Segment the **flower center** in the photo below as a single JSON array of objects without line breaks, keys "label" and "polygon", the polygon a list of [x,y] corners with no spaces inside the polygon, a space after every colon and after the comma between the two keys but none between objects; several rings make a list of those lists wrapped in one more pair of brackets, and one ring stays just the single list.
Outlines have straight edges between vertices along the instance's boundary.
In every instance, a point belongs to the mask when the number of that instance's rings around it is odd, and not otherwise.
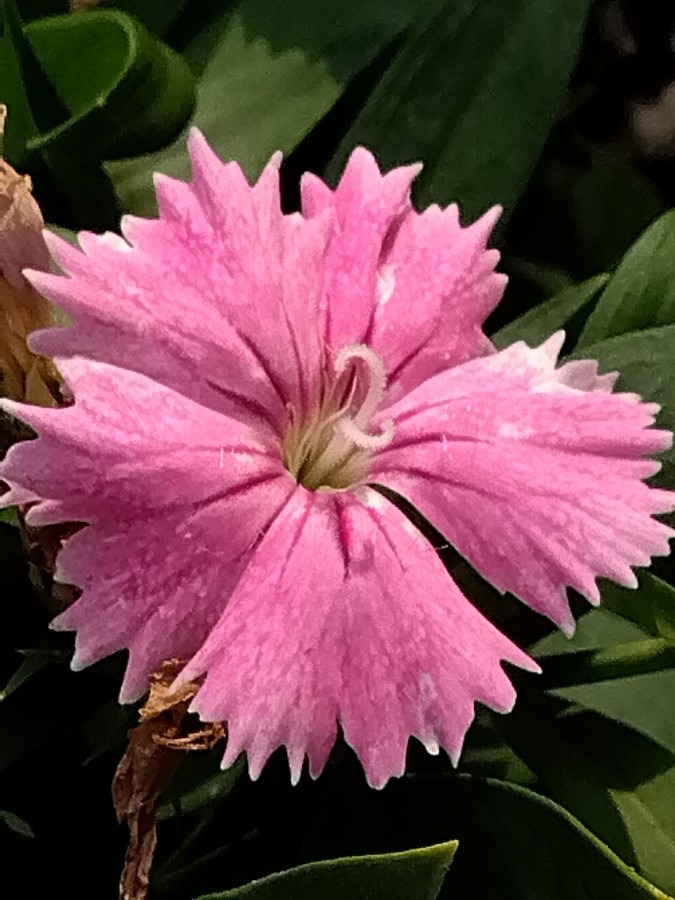
[{"label": "flower center", "polygon": [[385,367],[380,357],[370,348],[361,344],[345,346],[335,357],[332,371],[322,384],[321,397],[316,409],[309,415],[301,418],[295,409],[289,408],[290,425],[282,444],[283,463],[296,481],[311,490],[343,491],[355,486],[363,481],[367,474],[370,461],[374,452],[390,443],[394,433],[394,423],[390,418],[381,423],[379,433],[369,433],[369,427],[384,396],[387,380]]}]

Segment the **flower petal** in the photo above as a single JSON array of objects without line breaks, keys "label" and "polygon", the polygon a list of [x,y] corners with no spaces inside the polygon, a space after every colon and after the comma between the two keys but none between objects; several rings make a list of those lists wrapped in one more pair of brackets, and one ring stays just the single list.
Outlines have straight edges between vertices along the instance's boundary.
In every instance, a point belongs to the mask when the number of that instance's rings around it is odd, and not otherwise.
[{"label": "flower petal", "polygon": [[495,207],[466,229],[460,225],[458,208],[453,204],[445,210],[433,205],[420,214],[412,213],[404,218],[380,264],[380,289],[369,339],[371,345],[383,358],[390,376],[390,396],[397,398],[440,371],[494,351],[493,345],[483,333],[481,326],[502,297],[507,278],[493,271],[499,259],[499,251],[486,249],[489,236],[501,210]]},{"label": "flower petal", "polygon": [[310,174],[303,176],[303,212],[310,217],[332,208],[338,219],[327,258],[328,319],[326,341],[336,351],[351,343],[367,343],[382,356],[390,375],[390,389],[396,397],[447,367],[494,351],[493,345],[482,332],[482,324],[500,300],[507,278],[494,272],[500,253],[485,246],[501,208],[497,206],[468,228],[461,228],[457,206],[442,210],[434,205],[420,214],[412,210],[409,186],[422,167],[415,165],[398,168],[382,176],[374,158],[365,148],[356,148],[334,193],[320,179]]},{"label": "flower petal", "polygon": [[392,775],[402,775],[409,736],[417,736],[432,753],[444,746],[456,762],[478,700],[502,712],[511,709],[516,693],[499,663],[503,659],[533,671],[538,667],[476,611],[450,579],[433,549],[396,508],[368,489],[360,496],[311,493],[300,488],[268,531],[237,586],[228,607],[203,646],[179,677],[182,682],[206,673],[206,680],[192,705],[205,721],[228,721],[228,744],[223,765],[231,765],[241,752],[247,751],[251,776],[256,778],[273,749],[286,745],[294,781],[298,780],[306,753],[313,777],[321,772],[336,736],[337,720],[359,756],[371,785],[381,787]]},{"label": "flower petal", "polygon": [[421,169],[419,165],[402,166],[382,176],[373,154],[360,146],[352,153],[338,186],[333,193],[318,177],[308,173],[302,179],[303,213],[311,219],[330,210],[335,212],[336,224],[326,260],[326,285],[328,312],[325,337],[329,346],[338,352],[344,345],[365,342],[374,312],[378,281],[378,269],[387,237],[404,215],[411,212],[410,185]]},{"label": "flower petal", "polygon": [[118,650],[129,649],[130,657],[120,695],[121,702],[133,702],[147,690],[149,676],[168,658],[187,659],[200,647],[221,614],[256,545],[294,487],[287,479],[279,478],[243,486],[239,492],[192,510],[155,512],[126,522],[103,522],[86,527],[67,540],[58,557],[56,580],[83,588],[82,597],[52,622],[53,629],[77,631],[73,669],[80,669]]},{"label": "flower petal", "polygon": [[[513,593],[571,633],[575,629],[564,587],[571,586],[595,603],[600,602],[595,578],[602,575],[632,587],[636,582],[630,566],[647,566],[652,556],[667,554],[672,530],[651,517],[675,507],[675,494],[649,487],[641,481],[659,470],[659,464],[641,457],[667,449],[672,438],[669,432],[650,428],[659,406],[641,402],[637,395],[609,393],[612,384],[591,365],[554,368],[562,337],[557,335],[536,350],[519,343],[498,354],[464,364],[428,380],[381,415],[395,418],[395,440],[378,455],[370,479],[391,488],[410,500],[497,589]],[[584,383],[586,392],[573,385]]]},{"label": "flower petal", "polygon": [[28,517],[33,524],[62,521],[104,521],[121,523],[160,510],[182,509],[184,515],[240,490],[241,486],[282,476],[290,480],[272,443],[255,429],[206,408],[140,374],[79,358],[56,360],[77,401],[70,408],[50,409],[3,401],[1,405],[37,430],[39,438],[14,445],[0,465],[0,476],[15,489],[42,499],[30,512]]},{"label": "flower petal", "polygon": [[299,216],[281,215],[278,184],[279,157],[274,157],[256,185],[251,188],[237,163],[222,164],[196,130],[189,139],[195,176],[191,185],[158,176],[157,185],[161,216],[159,220],[124,219],[123,229],[129,243],[114,235],[79,234],[82,251],[52,236],[49,241],[54,257],[69,277],[31,273],[34,286],[75,317],[75,326],[41,332],[31,340],[36,351],[54,356],[84,355],[141,372],[212,407],[243,417],[253,412],[279,423],[289,402],[300,407],[322,346],[323,259],[331,227],[330,215],[306,222]]},{"label": "flower petal", "polygon": [[0,499],[2,505],[19,500],[34,502],[26,517],[31,524],[70,521],[92,522],[67,540],[58,557],[55,579],[84,589],[81,597],[52,623],[56,629],[78,631],[73,668],[80,668],[120,649],[130,649],[130,660],[120,697],[124,702],[136,699],[146,690],[149,676],[167,658],[187,658],[198,649],[217,620],[258,541],[296,486],[282,465],[278,452],[259,440],[255,430],[205,408],[138,373],[78,358],[57,361],[77,400],[73,406],[56,410],[4,402],[4,406],[36,428],[39,438],[14,445],[0,466],[0,476],[10,483],[11,491]]}]

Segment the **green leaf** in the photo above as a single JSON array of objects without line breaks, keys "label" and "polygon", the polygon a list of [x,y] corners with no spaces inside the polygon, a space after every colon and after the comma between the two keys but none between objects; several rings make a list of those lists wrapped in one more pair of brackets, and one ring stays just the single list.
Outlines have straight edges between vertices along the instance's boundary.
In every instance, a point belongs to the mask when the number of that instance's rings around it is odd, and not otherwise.
[{"label": "green leaf", "polygon": [[554,655],[566,654],[612,647],[619,644],[642,640],[648,636],[675,641],[675,588],[649,571],[637,570],[638,585],[637,589],[622,587],[606,579],[601,580],[601,607],[588,612],[579,619],[577,630],[572,640],[567,639],[561,632],[553,632],[538,642],[530,651],[539,659],[547,659]]},{"label": "green leaf", "polygon": [[670,670],[632,677],[623,678],[586,685],[580,685],[553,691],[555,695],[568,701],[594,711],[637,730],[671,752],[675,753],[675,717],[673,713],[673,697],[675,693],[675,672]]},{"label": "green leaf", "polygon": [[579,348],[610,337],[657,326],[675,324],[675,210],[671,210],[655,221],[629,250],[600,298],[585,327],[579,341]]},{"label": "green leaf", "polygon": [[502,261],[503,267],[507,269],[511,277],[515,276],[520,282],[528,286],[530,291],[538,292],[539,296],[538,302],[541,303],[561,293],[565,290],[574,286],[576,281],[562,268],[545,264],[540,261],[535,262],[516,256],[510,255],[507,259]]},{"label": "green leaf", "polygon": [[63,648],[63,635],[48,632],[40,635],[33,646],[15,651],[24,659],[9,679],[4,689],[0,690],[0,702],[5,700],[21,687],[30,679],[44,668],[52,664],[67,664],[70,654],[70,649]]},{"label": "green leaf", "polygon": [[577,819],[556,803],[526,788],[493,780],[481,780],[463,777],[465,797],[482,828],[484,839],[471,861],[487,871],[493,884],[499,884],[499,893],[489,895],[530,900],[588,900],[598,898],[611,898],[615,900],[670,900],[665,895],[627,865]]},{"label": "green leaf", "polygon": [[35,653],[26,656],[26,657],[0,692],[0,702],[9,697],[34,675],[41,670],[47,665],[54,661],[52,657],[47,656]]},{"label": "green leaf", "polygon": [[[115,228],[119,212],[113,186],[101,167],[101,160],[156,150],[171,140],[187,121],[194,105],[194,79],[185,61],[132,18],[115,10],[42,18],[24,26],[13,16],[0,39],[0,79],[3,85],[3,100],[8,108],[4,148],[9,160],[19,170],[31,173],[46,217],[70,227]],[[5,14],[14,7],[5,0]]]},{"label": "green leaf", "polygon": [[446,873],[451,864],[457,848],[457,841],[403,852],[347,858],[311,863],[261,879],[239,888],[221,893],[205,895],[199,900],[239,900],[245,898],[256,900],[344,900],[430,900],[437,897]]},{"label": "green leaf", "polygon": [[34,838],[35,836],[30,826],[25,821],[15,814],[5,810],[0,810],[0,821],[14,832],[24,837],[30,838]]},{"label": "green leaf", "polygon": [[104,5],[113,5],[137,17],[152,32],[157,35],[164,36],[187,5],[188,0],[104,0]]},{"label": "green leaf", "polygon": [[533,645],[529,651],[537,660],[541,662],[554,655],[570,654],[607,647],[620,643],[644,639],[648,635],[641,627],[600,606],[585,613],[578,619],[574,636],[569,638],[558,630],[552,632]]},{"label": "green leaf", "polygon": [[20,522],[18,515],[18,511],[17,507],[8,507],[6,508],[0,509],[0,521],[15,526],[19,526]]},{"label": "green leaf", "polygon": [[566,328],[574,317],[590,307],[599,290],[608,282],[610,276],[602,274],[589,279],[583,283],[566,288],[554,297],[530,310],[498,331],[492,338],[498,348],[502,349],[519,340],[525,341],[529,346],[537,346],[557,330]]},{"label": "green leaf", "polygon": [[637,590],[623,588],[609,581],[602,582],[602,607],[580,618],[578,632],[572,641],[561,640],[559,635],[550,635],[533,648],[533,655],[543,663],[543,677],[538,680],[538,686],[558,689],[669,670],[675,667],[675,589],[649,572],[639,572]]},{"label": "green leaf", "polygon": [[628,589],[609,582],[602,587],[602,603],[605,608],[637,624],[645,633],[664,638],[675,643],[675,588],[647,571],[638,573],[639,586],[637,590]]},{"label": "green leaf", "polygon": [[[638,393],[643,399],[660,404],[662,408],[658,418],[658,426],[672,431],[675,427],[675,379],[673,375],[673,361],[675,357],[675,324],[634,332],[576,348],[571,357],[597,359],[603,372],[618,370],[620,374],[617,389]],[[659,485],[670,488],[675,487],[675,447],[659,456],[663,464],[662,470],[654,479]]]},{"label": "green leaf", "polygon": [[[675,753],[675,719],[672,699],[675,694],[675,671],[668,670],[628,677],[611,679],[590,684],[579,684],[550,691],[553,696],[594,711],[637,730],[671,752]],[[601,648],[610,649],[619,642],[641,640],[647,633],[630,621],[600,607],[581,617],[574,638],[569,640],[559,633],[553,634],[539,642],[532,651],[545,669],[551,655],[565,652],[570,655],[570,663],[575,653]]]},{"label": "green leaf", "polygon": [[[290,0],[284,3],[270,3],[266,0],[244,0],[212,22],[185,50],[187,58],[204,58],[204,69],[199,82],[197,106],[193,120],[224,159],[238,159],[250,177],[255,177],[276,149],[289,153],[335,103],[351,79],[380,53],[412,21],[420,6],[413,0],[401,0],[394,4],[381,0],[346,0],[337,16],[333,0]],[[150,174],[154,170],[187,180],[191,174],[184,136],[170,148],[147,159],[113,164],[109,168],[125,208],[139,215],[153,215],[157,209]]]},{"label": "green leaf", "polygon": [[152,35],[136,19],[115,10],[101,10],[84,14],[52,17],[29,23],[25,28],[26,35],[48,75],[70,112],[70,118],[51,131],[43,132],[29,143],[29,150],[39,149],[65,137],[97,159],[113,159],[132,154],[146,153],[163,146],[177,134],[190,116],[194,106],[194,82],[188,66],[180,56]]},{"label": "green leaf", "polygon": [[510,745],[504,741],[488,746],[473,749],[470,744],[471,738],[469,738],[469,745],[463,750],[461,763],[463,772],[473,775],[496,778],[500,780],[526,785],[535,785],[536,777]]},{"label": "green leaf", "polygon": [[14,0],[0,0],[0,83],[2,87],[2,101],[8,108],[9,114],[3,137],[3,154],[19,168],[24,160],[26,143],[41,130],[49,130],[68,117],[68,110],[52,84],[40,61],[27,37]]},{"label": "green leaf", "polygon": [[[227,769],[205,778],[193,787],[187,790],[177,790],[177,779],[176,777],[163,796],[163,801],[159,807],[157,817],[160,821],[181,815],[187,815],[198,811],[211,804],[222,802],[233,788],[245,769],[245,762],[243,757]],[[212,765],[212,760],[207,757],[207,761]]]},{"label": "green leaf", "polygon": [[537,679],[539,687],[558,689],[580,684],[593,684],[598,682],[675,669],[675,643],[661,638],[653,638],[618,644],[604,648],[561,654],[557,656],[547,656],[543,668],[542,676]]},{"label": "green leaf", "polygon": [[533,0],[505,0],[497,5],[469,0],[446,2],[437,3],[421,28],[408,39],[341,144],[328,172],[334,180],[354,145],[363,143],[374,150],[385,167],[413,160],[422,160],[427,165],[416,188],[419,203],[458,201],[469,220],[496,202],[504,204],[508,216],[525,186],[560,107],[580,42],[589,5],[588,0],[566,0],[552,5]]},{"label": "green leaf", "polygon": [[540,710],[522,705],[512,716],[503,719],[504,731],[511,744],[541,780],[538,787],[576,816],[630,865],[636,867],[642,875],[668,891],[675,892],[675,756],[632,730],[592,713],[569,715],[556,719],[542,717]]}]

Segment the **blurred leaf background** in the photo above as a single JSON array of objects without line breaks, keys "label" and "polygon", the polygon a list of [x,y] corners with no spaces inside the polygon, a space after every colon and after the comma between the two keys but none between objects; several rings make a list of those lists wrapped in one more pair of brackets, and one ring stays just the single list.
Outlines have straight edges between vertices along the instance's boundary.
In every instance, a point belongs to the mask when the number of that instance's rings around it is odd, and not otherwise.
[{"label": "blurred leaf background", "polygon": [[[9,107],[3,151],[10,164],[30,175],[46,218],[61,229],[116,229],[120,214],[155,215],[152,171],[189,178],[184,131],[197,123],[223,158],[236,158],[253,179],[274,150],[283,149],[282,186],[286,210],[298,208],[298,176],[308,169],[334,183],[352,147],[362,142],[388,167],[419,159],[426,164],[414,195],[418,205],[459,201],[466,222],[497,202],[505,208],[496,236],[510,280],[505,299],[488,324],[498,347],[520,339],[538,343],[559,327],[567,330],[565,354],[599,359],[603,370],[621,369],[620,386],[661,404],[660,425],[675,428],[675,141],[675,10],[634,0],[426,0],[238,0],[132,0],[69,4],[63,0],[0,0],[0,101]],[[159,850],[151,895],[155,899],[341,897],[563,900],[663,897],[675,893],[675,568],[668,558],[641,576],[637,592],[604,585],[602,608],[590,611],[579,597],[573,602],[581,617],[577,636],[569,642],[509,597],[499,597],[450,549],[438,549],[453,576],[494,622],[541,660],[544,677],[520,676],[517,711],[505,718],[480,709],[458,771],[411,744],[407,775],[381,792],[370,791],[349,748],[339,745],[321,779],[291,788],[283,754],[277,754],[256,784],[239,767],[221,774],[218,751],[187,756],[160,806]],[[3,514],[0,529],[0,840],[6,896],[115,898],[127,837],[114,818],[109,786],[137,710],[116,705],[123,660],[114,658],[75,675],[67,667],[72,640],[47,632],[49,591],[14,516]],[[654,483],[675,488],[675,455],[670,451]]]}]

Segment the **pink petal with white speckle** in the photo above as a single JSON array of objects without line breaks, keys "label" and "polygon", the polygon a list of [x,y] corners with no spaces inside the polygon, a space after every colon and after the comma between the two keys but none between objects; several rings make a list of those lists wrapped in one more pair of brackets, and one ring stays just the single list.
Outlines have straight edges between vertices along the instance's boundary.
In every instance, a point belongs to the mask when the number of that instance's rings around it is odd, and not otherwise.
[{"label": "pink petal with white speckle", "polygon": [[118,650],[129,649],[130,656],[120,697],[122,702],[134,701],[147,690],[149,676],[168,658],[187,659],[197,651],[220,616],[256,545],[293,489],[286,478],[278,478],[248,485],[194,509],[154,513],[127,522],[95,523],[68,539],[59,557],[55,579],[83,588],[82,596],[51,624],[58,630],[77,631],[76,650],[72,665],[76,670]]},{"label": "pink petal with white speckle", "polygon": [[227,603],[232,590],[261,537],[294,488],[279,459],[254,433],[237,421],[211,411],[137,373],[78,358],[58,361],[76,400],[72,407],[58,410],[4,403],[39,431],[39,438],[15,445],[0,466],[0,476],[15,485],[12,493],[1,500],[40,500],[27,514],[32,525],[67,520],[93,523],[68,539],[58,558],[56,579],[83,588],[82,596],[53,622],[55,628],[78,631],[73,666],[78,669],[118,650],[130,649],[130,660],[122,690],[123,701],[135,699],[146,690],[149,676],[168,657],[187,658],[198,649]]},{"label": "pink petal with white speckle", "polygon": [[299,777],[305,755],[315,776],[321,771],[336,737],[337,721],[362,761],[370,783],[376,787],[403,773],[409,736],[415,736],[433,752],[443,746],[456,762],[477,700],[503,712],[511,709],[516,694],[500,663],[503,659],[532,671],[538,667],[474,609],[449,578],[431,545],[409,525],[398,509],[367,489],[360,496],[315,494],[299,489],[263,540],[218,624],[181,676],[181,681],[206,673],[206,679],[192,706],[206,720],[228,720],[228,743],[224,764],[229,765],[245,750],[252,776],[256,778],[272,751],[286,745],[294,781]]},{"label": "pink petal with white speckle", "polygon": [[15,413],[39,432],[39,438],[14,445],[0,465],[0,478],[43,500],[30,514],[33,524],[57,521],[121,521],[156,510],[189,510],[224,496],[245,484],[287,475],[267,433],[262,428],[253,429],[225,415],[214,412],[138,373],[79,358],[56,360],[77,401],[72,406],[61,409],[44,408],[3,401],[4,408]]},{"label": "pink petal with white speckle", "polygon": [[162,178],[158,180],[161,220],[125,219],[124,232],[131,243],[80,233],[82,251],[51,235],[49,242],[56,259],[70,278],[42,273],[29,274],[35,287],[76,318],[74,326],[35,333],[30,343],[36,351],[53,356],[83,355],[143,373],[211,407],[245,419],[255,414],[278,426],[290,401],[300,408],[307,399],[314,363],[322,352],[323,259],[330,231],[331,213],[308,222],[299,216],[281,216],[278,189],[278,158],[272,161],[254,187],[250,187],[237,163],[223,164],[196,131],[190,143],[195,175],[193,185]]},{"label": "pink petal with white speckle", "polygon": [[338,187],[333,193],[317,176],[306,174],[302,180],[303,213],[310,218],[334,213],[335,226],[327,257],[326,272],[327,320],[325,324],[325,339],[336,351],[346,344],[364,342],[372,319],[378,283],[378,267],[385,253],[386,243],[402,218],[411,213],[410,186],[421,167],[416,165],[398,168],[382,176],[374,156],[364,148],[357,148],[350,157]]},{"label": "pink petal with white speckle", "polygon": [[630,567],[649,565],[652,556],[668,554],[672,530],[651,517],[674,508],[675,494],[646,486],[642,480],[658,471],[659,464],[641,457],[667,449],[673,439],[669,432],[651,428],[658,407],[625,394],[609,394],[602,380],[586,393],[568,385],[568,369],[553,369],[561,339],[553,339],[535,350],[519,343],[492,357],[476,360],[433,377],[383,414],[396,420],[396,438],[378,457],[371,478],[399,492],[415,505],[496,588],[511,592],[570,632],[574,626],[564,587],[572,586],[595,603],[600,601],[595,579],[600,574],[630,586],[636,583]]},{"label": "pink petal with white speckle", "polygon": [[400,396],[435,374],[473,358],[495,352],[493,346],[482,330],[483,322],[501,299],[507,278],[493,271],[499,259],[499,251],[487,249],[487,242],[500,210],[497,206],[469,227],[460,227],[458,208],[453,205],[444,210],[432,206],[420,214],[412,213],[403,220],[381,262],[381,293],[375,307],[369,341],[384,360],[390,375],[391,396]]},{"label": "pink petal with white speckle", "polygon": [[327,287],[329,310],[327,342],[336,349],[348,343],[366,342],[381,355],[390,374],[390,388],[398,395],[441,370],[471,358],[493,352],[493,345],[482,332],[482,325],[502,295],[507,278],[494,272],[500,253],[485,247],[500,210],[497,206],[468,228],[461,227],[456,205],[443,210],[434,206],[419,214],[412,209],[409,195],[411,182],[421,167],[412,165],[381,175],[374,157],[360,147],[352,155],[335,193],[312,174],[303,177],[303,211],[310,216],[333,209],[339,222],[330,245],[327,263]]}]

